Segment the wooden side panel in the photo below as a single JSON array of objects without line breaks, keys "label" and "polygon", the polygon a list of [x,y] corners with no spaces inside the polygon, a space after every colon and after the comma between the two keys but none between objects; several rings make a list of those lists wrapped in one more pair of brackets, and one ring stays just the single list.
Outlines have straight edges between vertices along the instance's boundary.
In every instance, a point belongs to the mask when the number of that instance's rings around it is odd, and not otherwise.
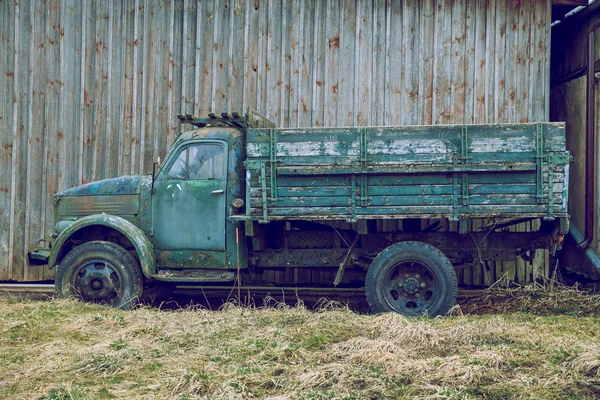
[{"label": "wooden side panel", "polygon": [[[479,218],[499,216],[506,212],[514,216],[545,216],[550,206],[555,213],[563,212],[564,165],[570,161],[565,157],[556,161],[551,170],[545,161],[542,165],[542,182],[538,184],[536,136],[540,126],[535,124],[510,125],[471,125],[466,128],[468,139],[464,139],[465,128],[458,126],[420,126],[355,128],[250,130],[247,137],[250,215],[262,220],[277,216],[305,219],[356,218],[361,215],[384,216],[388,218],[454,218],[458,217]],[[545,134],[544,154],[562,154],[566,148],[564,126],[560,124],[543,124],[540,128]],[[476,270],[466,273],[478,285],[483,284],[484,271]],[[471,168],[478,168],[469,173],[468,185],[460,173]],[[460,183],[456,188],[452,171],[456,171]],[[466,149],[468,158],[466,162],[461,156]]]}]

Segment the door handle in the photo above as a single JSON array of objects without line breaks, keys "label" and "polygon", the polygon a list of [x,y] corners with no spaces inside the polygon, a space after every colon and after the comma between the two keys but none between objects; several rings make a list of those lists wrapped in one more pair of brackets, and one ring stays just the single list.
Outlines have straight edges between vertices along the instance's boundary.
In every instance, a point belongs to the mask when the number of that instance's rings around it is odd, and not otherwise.
[{"label": "door handle", "polygon": [[224,190],[220,189],[221,190],[214,190],[210,193],[215,194],[220,194],[224,193]]}]

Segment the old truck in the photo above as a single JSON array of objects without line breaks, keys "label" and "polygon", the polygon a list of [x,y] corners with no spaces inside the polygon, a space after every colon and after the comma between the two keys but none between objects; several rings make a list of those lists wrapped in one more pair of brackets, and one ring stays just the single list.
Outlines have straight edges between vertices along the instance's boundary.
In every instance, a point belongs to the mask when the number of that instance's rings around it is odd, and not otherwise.
[{"label": "old truck", "polygon": [[[457,292],[456,268],[498,260],[532,259],[536,249],[558,250],[569,227],[567,200],[570,154],[566,151],[565,128],[561,123],[279,129],[251,108],[246,114],[210,114],[207,119],[180,114],[180,120],[197,128],[179,135],[162,163],[155,163],[152,175],[126,176],[89,183],[57,193],[54,197],[55,225],[50,248],[29,252],[30,263],[56,268],[56,293],[127,309],[136,304],[142,295],[176,283],[320,287],[363,288],[373,312],[393,311],[409,315],[443,315],[454,305]],[[538,219],[538,231],[509,233],[507,226]],[[274,271],[285,271],[285,281],[274,280]]]}]

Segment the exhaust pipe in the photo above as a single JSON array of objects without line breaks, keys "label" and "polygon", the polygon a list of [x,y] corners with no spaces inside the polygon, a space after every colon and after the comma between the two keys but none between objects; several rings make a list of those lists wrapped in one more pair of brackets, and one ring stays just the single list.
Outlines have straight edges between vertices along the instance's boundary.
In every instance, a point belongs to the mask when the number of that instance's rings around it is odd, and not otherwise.
[{"label": "exhaust pipe", "polygon": [[581,232],[575,226],[571,220],[569,231],[572,236],[575,240],[579,248],[583,250],[586,256],[596,269],[600,270],[600,258],[596,252],[590,247],[590,243],[586,240]]}]

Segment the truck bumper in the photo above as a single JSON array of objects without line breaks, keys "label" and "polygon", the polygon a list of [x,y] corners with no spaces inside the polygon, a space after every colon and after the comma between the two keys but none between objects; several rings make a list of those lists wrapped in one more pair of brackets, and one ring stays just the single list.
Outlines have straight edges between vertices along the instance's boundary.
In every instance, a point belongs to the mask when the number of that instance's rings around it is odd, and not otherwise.
[{"label": "truck bumper", "polygon": [[27,254],[29,265],[33,266],[38,265],[47,265],[50,253],[50,250],[46,249],[39,249],[27,253]]}]

